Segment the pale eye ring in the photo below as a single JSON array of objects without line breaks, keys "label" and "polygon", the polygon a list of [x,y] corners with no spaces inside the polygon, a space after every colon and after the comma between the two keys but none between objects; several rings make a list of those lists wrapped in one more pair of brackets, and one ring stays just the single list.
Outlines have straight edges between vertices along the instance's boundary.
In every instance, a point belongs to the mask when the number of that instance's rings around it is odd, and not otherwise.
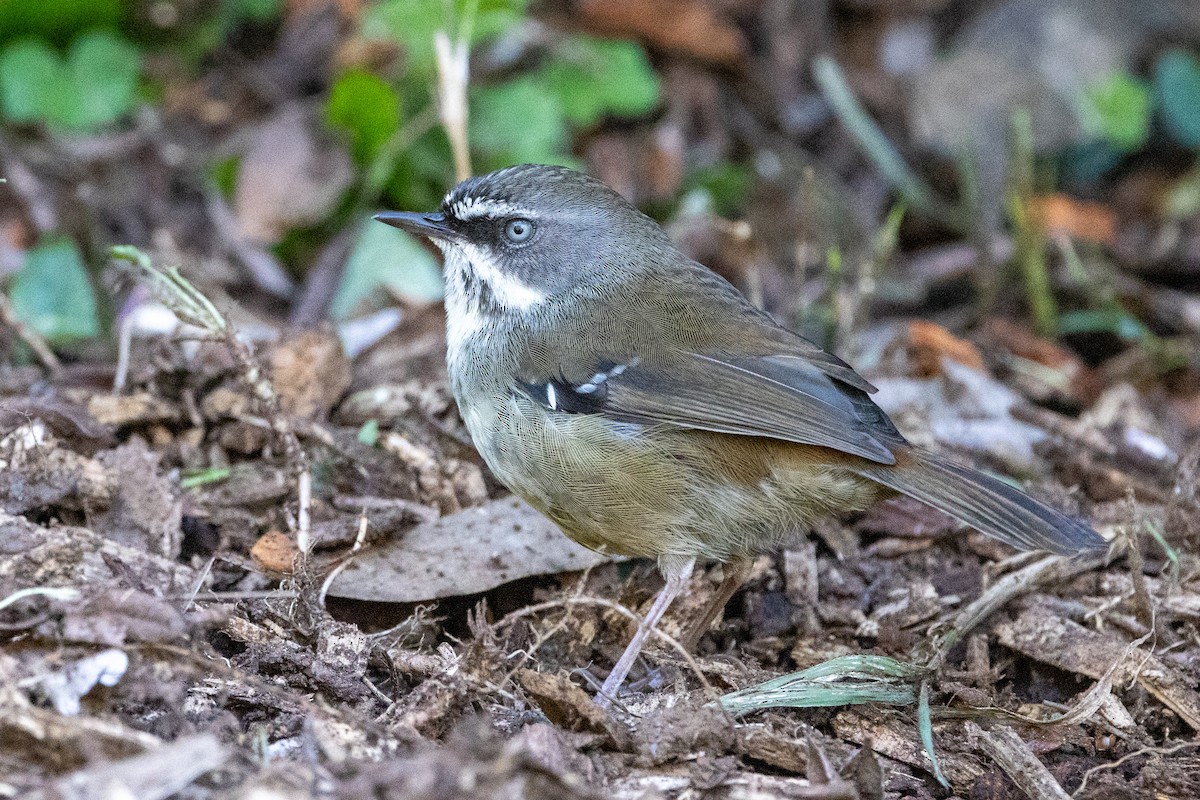
[{"label": "pale eye ring", "polygon": [[531,220],[523,218],[515,218],[508,221],[505,227],[505,235],[509,241],[515,244],[520,244],[529,240],[534,233],[535,227]]}]

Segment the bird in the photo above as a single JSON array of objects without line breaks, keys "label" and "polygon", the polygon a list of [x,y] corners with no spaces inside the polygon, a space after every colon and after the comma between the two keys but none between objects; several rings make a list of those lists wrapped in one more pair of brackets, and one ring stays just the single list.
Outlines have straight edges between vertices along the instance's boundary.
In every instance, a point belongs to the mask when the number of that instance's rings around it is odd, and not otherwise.
[{"label": "bird", "polygon": [[382,212],[373,218],[430,241],[443,253],[448,377],[459,412],[482,458],[496,478],[583,546],[605,553],[655,558],[665,583],[594,699],[609,708],[660,617],[683,590],[698,561],[726,563],[726,577],[712,601],[681,640],[692,647],[743,582],[754,559],[829,515],[860,510],[889,497],[906,494],[1016,548],[1071,555],[1105,550],[1107,542],[1084,522],[1041,503],[1014,486],[908,442],[870,395],[877,390],[846,362],[778,323],[712,270],[681,253],[660,225],[598,179],[565,167],[524,163],[465,180],[446,194],[438,212]]}]

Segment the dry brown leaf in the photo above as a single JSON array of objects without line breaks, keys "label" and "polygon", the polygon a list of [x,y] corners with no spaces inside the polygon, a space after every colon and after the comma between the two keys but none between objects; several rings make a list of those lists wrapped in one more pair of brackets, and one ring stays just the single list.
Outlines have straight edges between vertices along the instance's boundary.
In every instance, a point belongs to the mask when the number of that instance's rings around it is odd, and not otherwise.
[{"label": "dry brown leaf", "polygon": [[701,60],[736,66],[746,54],[747,44],[741,32],[731,20],[718,12],[711,4],[697,0],[583,0],[578,6],[578,15],[585,26],[600,34],[615,37],[640,37],[656,47],[685,53]]},{"label": "dry brown leaf", "polygon": [[947,358],[981,372],[986,371],[981,353],[972,343],[957,337],[941,326],[925,321],[914,321],[909,324],[906,336],[906,348],[915,376],[925,378],[939,376],[942,372],[942,359]]},{"label": "dry brown leaf", "polygon": [[1068,238],[1091,241],[1111,246],[1115,243],[1118,219],[1115,212],[1106,205],[1077,200],[1061,193],[1031,198],[1029,204],[1032,217],[1039,222],[1044,232],[1051,237],[1064,236]]},{"label": "dry brown leaf", "polygon": [[281,573],[291,573],[295,559],[299,553],[296,543],[290,536],[278,531],[269,531],[258,539],[251,549],[250,554],[256,563],[263,569],[267,571]]},{"label": "dry brown leaf", "polygon": [[320,329],[303,331],[287,337],[271,349],[268,362],[272,384],[279,398],[281,410],[287,415],[309,418],[325,418],[351,383],[351,367],[337,336],[328,326]]},{"label": "dry brown leaf", "polygon": [[611,559],[570,541],[551,521],[517,498],[506,497],[413,527],[400,538],[357,556],[335,579],[328,594],[336,597],[383,602],[415,602],[479,593],[527,576],[582,570]]},{"label": "dry brown leaf", "polygon": [[235,189],[233,204],[240,234],[257,243],[275,243],[291,228],[315,223],[326,219],[354,177],[349,157],[344,148],[318,138],[315,123],[300,105],[288,105],[261,125],[254,135],[240,163]]}]

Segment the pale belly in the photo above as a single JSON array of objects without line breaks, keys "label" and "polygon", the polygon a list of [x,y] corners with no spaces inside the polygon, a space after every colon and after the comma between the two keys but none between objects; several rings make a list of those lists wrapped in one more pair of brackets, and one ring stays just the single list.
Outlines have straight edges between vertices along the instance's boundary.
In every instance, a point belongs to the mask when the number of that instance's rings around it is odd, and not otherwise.
[{"label": "pale belly", "polygon": [[678,556],[728,560],[773,549],[786,538],[806,531],[815,519],[837,511],[864,508],[882,495],[879,486],[829,462],[830,451],[764,439],[614,422],[595,416],[549,412],[523,396],[506,396],[462,410],[481,455],[500,481],[555,521],[574,540],[595,550],[637,556]]}]

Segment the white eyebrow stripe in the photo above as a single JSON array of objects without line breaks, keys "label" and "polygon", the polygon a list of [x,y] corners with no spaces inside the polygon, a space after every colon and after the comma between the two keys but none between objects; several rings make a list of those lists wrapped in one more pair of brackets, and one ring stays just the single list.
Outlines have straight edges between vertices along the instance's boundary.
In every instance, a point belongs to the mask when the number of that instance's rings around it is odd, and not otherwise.
[{"label": "white eyebrow stripe", "polygon": [[502,201],[471,197],[465,197],[451,204],[450,211],[455,218],[461,221],[466,221],[482,217],[499,217],[522,213],[522,209]]}]

